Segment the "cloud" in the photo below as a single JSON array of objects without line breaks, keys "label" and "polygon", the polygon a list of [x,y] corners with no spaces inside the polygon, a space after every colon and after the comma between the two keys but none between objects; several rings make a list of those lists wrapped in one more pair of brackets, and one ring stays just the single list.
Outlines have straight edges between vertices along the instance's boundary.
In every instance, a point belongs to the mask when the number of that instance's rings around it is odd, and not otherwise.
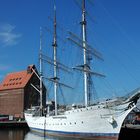
[{"label": "cloud", "polygon": [[0,43],[4,46],[12,46],[17,44],[21,36],[21,34],[15,32],[15,26],[14,26],[10,24],[0,24]]}]

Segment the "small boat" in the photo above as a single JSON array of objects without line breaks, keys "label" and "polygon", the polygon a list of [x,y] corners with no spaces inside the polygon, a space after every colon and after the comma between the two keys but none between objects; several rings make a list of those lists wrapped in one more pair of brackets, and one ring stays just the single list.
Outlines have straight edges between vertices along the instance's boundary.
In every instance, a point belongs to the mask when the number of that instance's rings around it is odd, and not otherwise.
[{"label": "small boat", "polygon": [[1,113],[0,118],[0,122],[7,121],[9,121],[9,116],[7,115],[2,115]]}]

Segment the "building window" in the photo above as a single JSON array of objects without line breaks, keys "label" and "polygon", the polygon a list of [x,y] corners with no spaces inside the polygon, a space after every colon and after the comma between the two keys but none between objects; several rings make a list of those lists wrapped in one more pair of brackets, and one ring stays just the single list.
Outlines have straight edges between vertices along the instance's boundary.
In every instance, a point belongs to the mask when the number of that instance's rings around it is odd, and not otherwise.
[{"label": "building window", "polygon": [[21,80],[22,78],[20,76],[18,80]]}]

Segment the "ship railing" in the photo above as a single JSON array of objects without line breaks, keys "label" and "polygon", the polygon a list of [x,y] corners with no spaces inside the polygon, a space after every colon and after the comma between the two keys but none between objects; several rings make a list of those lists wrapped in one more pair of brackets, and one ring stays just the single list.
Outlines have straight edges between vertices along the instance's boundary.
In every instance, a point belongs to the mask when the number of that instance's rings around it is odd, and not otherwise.
[{"label": "ship railing", "polygon": [[40,111],[41,111],[39,106],[35,106],[31,108],[26,110],[25,113],[28,113],[34,115],[32,116],[36,116],[40,115]]}]

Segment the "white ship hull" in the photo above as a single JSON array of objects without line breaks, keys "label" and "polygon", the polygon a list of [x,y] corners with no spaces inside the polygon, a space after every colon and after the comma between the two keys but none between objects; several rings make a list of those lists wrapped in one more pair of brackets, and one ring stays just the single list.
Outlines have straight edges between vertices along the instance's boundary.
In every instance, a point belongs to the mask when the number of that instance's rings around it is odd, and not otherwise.
[{"label": "white ship hull", "polygon": [[135,106],[135,105],[130,108],[128,108],[128,107],[130,103],[126,103],[126,104],[121,105],[110,108],[104,105],[97,105],[84,108],[75,109],[68,111],[65,112],[64,115],[50,116],[41,116],[43,117],[37,116],[33,116],[33,115],[29,113],[25,113],[25,118],[27,122],[28,125],[32,131],[40,132],[44,135],[53,135],[60,136],[81,137],[89,138],[93,139],[96,138],[105,140],[106,139],[110,139],[117,140],[119,135],[122,124],[124,120],[129,113]]}]

